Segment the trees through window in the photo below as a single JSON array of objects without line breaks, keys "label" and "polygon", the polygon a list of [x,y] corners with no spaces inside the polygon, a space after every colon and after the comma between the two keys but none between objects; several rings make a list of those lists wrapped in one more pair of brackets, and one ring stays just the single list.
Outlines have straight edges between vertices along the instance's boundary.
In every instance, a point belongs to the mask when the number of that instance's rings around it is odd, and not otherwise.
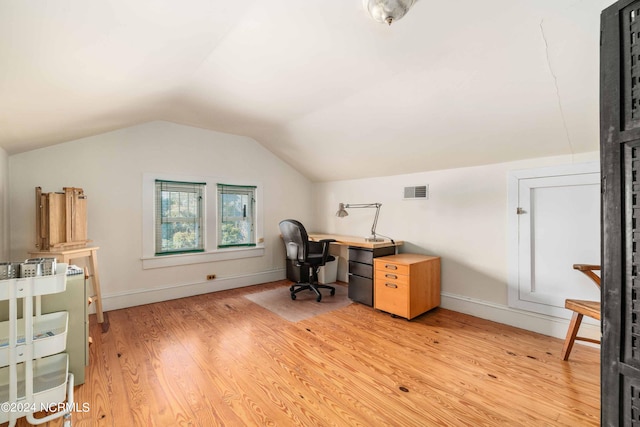
[{"label": "trees through window", "polygon": [[155,251],[157,255],[171,254],[189,252],[204,252],[204,224],[203,199],[206,183],[196,183],[156,180],[156,228]]},{"label": "trees through window", "polygon": [[[205,182],[185,182],[155,179],[155,255],[164,255],[207,251],[207,239],[219,248],[244,247],[256,246],[256,186],[217,184],[217,197],[205,204],[207,189]],[[207,204],[213,211],[207,214]],[[205,233],[205,227],[211,227],[209,232]]]},{"label": "trees through window", "polygon": [[256,186],[243,186],[222,184],[218,184],[218,247],[221,248],[237,246],[255,246],[255,198]]}]

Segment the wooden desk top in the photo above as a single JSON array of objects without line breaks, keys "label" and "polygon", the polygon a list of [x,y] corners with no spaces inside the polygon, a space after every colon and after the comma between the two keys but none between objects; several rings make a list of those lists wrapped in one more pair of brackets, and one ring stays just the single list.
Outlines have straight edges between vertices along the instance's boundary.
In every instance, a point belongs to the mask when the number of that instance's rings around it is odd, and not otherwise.
[{"label": "wooden desk top", "polygon": [[324,239],[334,239],[336,244],[373,249],[378,248],[392,246],[401,246],[404,242],[395,240],[393,244],[389,239],[386,239],[382,242],[368,242],[362,237],[338,235],[334,234],[309,233],[309,237],[311,240],[318,241]]},{"label": "wooden desk top", "polygon": [[437,256],[432,256],[419,254],[409,253],[390,255],[379,257],[374,258],[374,263],[381,262],[381,263],[388,262],[394,262],[408,265],[417,263],[425,261],[430,261],[435,260],[441,258]]}]

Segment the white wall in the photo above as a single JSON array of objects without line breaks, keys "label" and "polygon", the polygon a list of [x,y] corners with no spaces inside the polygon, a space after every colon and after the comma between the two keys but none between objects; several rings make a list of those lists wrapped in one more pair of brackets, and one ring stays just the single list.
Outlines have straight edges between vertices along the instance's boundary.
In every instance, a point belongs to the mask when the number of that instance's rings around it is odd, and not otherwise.
[{"label": "white wall", "polygon": [[[441,256],[443,307],[555,336],[564,337],[567,321],[533,314],[507,307],[508,281],[507,226],[507,207],[508,171],[598,160],[598,152],[579,156],[563,156],[481,166],[357,180],[339,181],[314,184],[317,229],[332,233],[363,236],[369,235],[374,211],[367,209],[351,209],[346,218],[337,218],[335,214],[339,203],[382,203],[377,232],[405,242],[400,251]],[[429,201],[402,200],[404,186],[429,185]]]},{"label": "white wall", "polygon": [[[164,122],[153,122],[29,152],[9,156],[10,193],[10,246],[12,259],[22,260],[35,245],[35,215],[34,188],[40,185],[44,192],[61,191],[63,187],[82,187],[88,198],[88,235],[98,247],[99,269],[105,310],[269,281],[284,278],[284,252],[279,235],[278,222],[286,217],[293,217],[310,224],[312,219],[310,181],[265,149],[253,139]],[[261,257],[145,270],[141,267],[142,246],[142,177],[147,172],[180,175],[227,177],[231,183],[235,179],[259,181],[263,187],[265,255]],[[206,274],[217,274],[217,280],[205,281]]]},{"label": "white wall", "polygon": [[4,149],[0,148],[0,262],[9,260],[9,252],[8,248],[9,243],[8,228],[8,211],[7,204],[9,188],[8,177],[9,179],[8,166],[8,155]]},{"label": "white wall", "polygon": [[[89,236],[100,249],[99,260],[105,310],[284,278],[284,254],[277,225],[284,218],[299,218],[312,231],[364,236],[369,234],[374,211],[369,209],[351,210],[348,218],[335,218],[338,203],[383,203],[377,232],[405,242],[400,251],[440,255],[442,259],[442,277],[443,307],[559,337],[566,333],[566,320],[547,318],[507,307],[507,177],[509,171],[598,160],[598,153],[540,159],[394,176],[313,184],[252,139],[163,122],[154,122],[8,157],[8,174],[6,153],[0,150],[0,191],[6,194],[8,177],[9,246],[11,259],[23,259],[35,243],[34,187],[41,186],[45,192],[59,191],[65,186],[82,187],[88,196]],[[149,172],[228,177],[232,179],[256,179],[264,186],[264,223],[265,253],[262,257],[147,270],[141,268],[142,175]],[[404,186],[429,184],[430,198],[426,201],[406,201],[401,199]],[[206,282],[206,274],[217,274],[217,280]],[[3,219],[0,195],[0,226]]]}]

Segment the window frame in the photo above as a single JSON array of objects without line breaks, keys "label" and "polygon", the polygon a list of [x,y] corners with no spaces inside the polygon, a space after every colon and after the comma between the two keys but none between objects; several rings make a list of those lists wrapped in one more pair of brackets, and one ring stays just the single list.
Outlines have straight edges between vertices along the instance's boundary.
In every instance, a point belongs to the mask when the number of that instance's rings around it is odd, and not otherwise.
[{"label": "window frame", "polygon": [[[205,210],[206,183],[200,182],[191,182],[167,180],[155,179],[155,196],[154,201],[156,213],[155,218],[155,256],[162,256],[189,253],[204,252],[206,245],[206,223]],[[161,237],[162,233],[161,227],[164,222],[163,218],[160,214],[163,212],[163,199],[159,197],[165,190],[168,192],[186,194],[193,193],[195,197],[199,199],[196,206],[197,212],[194,220],[189,221],[189,217],[175,217],[169,221],[169,216],[166,221],[171,222],[192,222],[196,231],[196,243],[193,248],[185,249],[179,249],[163,250]]]},{"label": "window frame", "polygon": [[[141,260],[143,269],[150,269],[203,263],[257,257],[264,256],[265,251],[264,238],[263,184],[256,180],[240,179],[218,176],[186,175],[148,172],[143,174],[142,183],[142,251]],[[192,182],[199,182],[206,183],[204,218],[205,223],[204,252],[183,253],[162,255],[155,256],[155,179],[171,181]],[[231,247],[217,248],[217,186],[218,182],[223,182],[241,186],[256,186],[255,215],[255,231],[256,245],[248,247]]]},{"label": "window frame", "polygon": [[[218,199],[217,204],[217,247],[220,249],[238,247],[255,247],[257,239],[255,221],[256,223],[256,186],[240,185],[217,183],[217,195]],[[251,218],[251,226],[249,242],[226,244],[222,244],[223,236],[223,224],[225,221],[222,199],[224,194],[238,194],[247,196],[251,198],[250,205],[248,210],[251,215],[247,215],[247,207],[244,208],[244,218]],[[240,217],[235,217],[237,222]]]}]

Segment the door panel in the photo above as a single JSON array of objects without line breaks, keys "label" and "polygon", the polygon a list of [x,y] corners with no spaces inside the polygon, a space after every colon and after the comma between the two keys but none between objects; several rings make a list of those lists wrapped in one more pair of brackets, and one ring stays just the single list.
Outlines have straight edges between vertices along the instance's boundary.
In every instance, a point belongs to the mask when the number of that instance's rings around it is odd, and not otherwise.
[{"label": "door panel", "polygon": [[606,426],[640,425],[640,323],[640,254],[638,246],[640,239],[640,38],[640,1],[623,0],[616,3],[604,10],[601,17],[600,78],[600,151],[603,180],[602,213],[602,304],[601,425]]},{"label": "door panel", "polygon": [[[563,174],[545,175],[545,170],[530,172],[532,176],[518,179],[517,190],[518,214],[510,211],[509,215],[517,215],[516,231],[517,237],[517,272],[514,283],[510,285],[510,306],[556,317],[570,318],[571,312],[564,308],[564,300],[570,298],[600,300],[599,289],[586,277],[572,268],[574,263],[600,264],[600,177],[598,172],[574,173],[569,166]],[[597,165],[593,165],[592,169],[597,169]]]}]

